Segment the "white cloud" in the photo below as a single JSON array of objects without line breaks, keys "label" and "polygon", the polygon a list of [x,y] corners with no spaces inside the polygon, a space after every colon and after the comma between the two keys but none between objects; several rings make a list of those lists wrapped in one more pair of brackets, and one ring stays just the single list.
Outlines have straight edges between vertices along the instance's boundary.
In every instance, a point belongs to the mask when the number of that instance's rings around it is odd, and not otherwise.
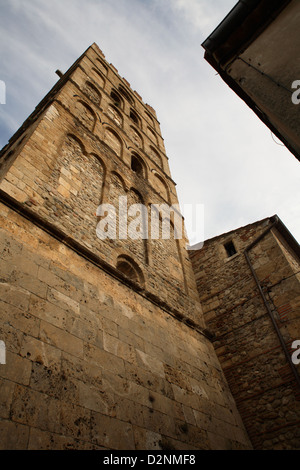
[{"label": "white cloud", "polygon": [[183,15],[186,21],[193,25],[195,27],[200,30],[206,29],[210,25],[212,20],[214,16],[213,12],[214,10],[213,5],[212,7],[213,2],[206,2],[202,0],[171,0],[171,5],[173,4],[174,8],[179,11],[177,12]]},{"label": "white cloud", "polygon": [[183,19],[191,26],[205,35],[209,35],[215,27],[211,25],[216,26],[237,2],[237,0],[226,0],[228,1],[218,0],[211,1],[203,0],[168,0],[169,6],[176,10],[181,19]]}]

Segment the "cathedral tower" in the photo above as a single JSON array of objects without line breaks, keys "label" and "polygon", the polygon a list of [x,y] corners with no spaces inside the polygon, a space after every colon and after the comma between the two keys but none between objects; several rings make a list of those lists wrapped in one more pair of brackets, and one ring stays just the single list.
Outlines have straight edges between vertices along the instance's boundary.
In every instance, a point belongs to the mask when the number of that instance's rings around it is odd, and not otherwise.
[{"label": "cathedral tower", "polygon": [[[0,365],[2,381],[0,391],[2,448],[39,449],[190,449],[249,448],[249,442],[217,359],[204,322],[191,263],[187,254],[184,234],[178,236],[182,226],[175,186],[172,179],[156,114],[105,59],[97,45],[93,44],[58,81],[1,152],[0,189],[2,226],[1,239],[2,251],[1,276],[2,306],[0,338],[6,345],[6,364]],[[170,237],[163,237],[164,226],[169,228]],[[156,220],[154,237],[151,228],[152,218]]]},{"label": "cathedral tower", "polygon": [[[176,211],[178,207],[175,184],[171,178],[168,162],[155,111],[143,103],[141,97],[130,89],[128,82],[120,77],[114,67],[106,63],[103,55],[97,46],[93,45],[58,82],[13,138],[3,153],[2,180],[1,189],[69,237],[103,260],[120,275],[129,279],[159,301],[163,300],[176,309],[184,305],[187,317],[201,324],[199,310],[193,305],[187,309],[186,300],[190,297],[194,300],[198,298],[189,260],[185,252],[185,236],[176,237]],[[137,238],[130,234],[130,222],[134,221],[129,209],[135,204],[142,204],[147,212],[141,215],[145,220],[144,234]],[[102,233],[97,237],[96,229],[101,219],[97,217],[99,205],[103,205]],[[163,222],[169,222],[170,236],[166,241],[162,237]],[[107,214],[103,211],[108,204],[115,208],[115,213]],[[156,238],[151,235],[151,222],[158,231]],[[158,226],[152,219],[158,218]],[[176,209],[168,212],[167,207]]]}]

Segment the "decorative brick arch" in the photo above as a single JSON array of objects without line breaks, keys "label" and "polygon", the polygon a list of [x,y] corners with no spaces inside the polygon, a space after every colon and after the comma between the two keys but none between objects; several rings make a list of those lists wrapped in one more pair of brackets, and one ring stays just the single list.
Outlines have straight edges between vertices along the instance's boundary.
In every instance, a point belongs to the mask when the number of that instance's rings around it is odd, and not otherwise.
[{"label": "decorative brick arch", "polygon": [[98,106],[100,106],[101,100],[101,94],[97,87],[92,83],[89,81],[87,81],[85,82],[84,91],[86,94],[91,100],[94,103]]},{"label": "decorative brick arch", "polygon": [[105,164],[101,158],[95,153],[91,153],[90,155],[89,153],[90,158],[95,160],[98,165],[100,164],[100,168],[102,169],[102,180],[100,184],[99,185],[99,204],[102,203],[103,198],[104,194],[104,189],[106,181],[107,173],[107,168]]},{"label": "decorative brick arch", "polygon": [[139,148],[143,149],[144,147],[144,143],[142,135],[140,133],[135,127],[131,126],[130,127],[132,139],[137,148]]},{"label": "decorative brick arch", "polygon": [[154,121],[152,116],[146,111],[145,114],[147,117],[148,122],[152,125],[153,129],[154,127]]},{"label": "decorative brick arch", "polygon": [[129,93],[125,88],[123,85],[119,84],[118,89],[119,93],[126,99],[131,106],[134,106],[135,104],[135,103],[132,97]]},{"label": "decorative brick arch", "polygon": [[170,193],[169,188],[163,177],[158,173],[155,170],[154,173],[154,178],[155,188],[156,190],[162,197],[164,199],[169,203],[170,203]]},{"label": "decorative brick arch", "polygon": [[163,164],[161,156],[157,150],[152,146],[150,144],[150,158],[156,163],[158,167],[163,169]]},{"label": "decorative brick arch", "polygon": [[109,127],[105,127],[105,129],[104,142],[120,157],[122,157],[123,151],[123,142],[120,136],[119,135],[113,128]]},{"label": "decorative brick arch", "polygon": [[107,109],[107,113],[111,120],[112,119],[114,123],[120,127],[124,126],[123,125],[123,117],[121,113],[115,105],[109,104]]},{"label": "decorative brick arch", "polygon": [[82,154],[87,155],[87,153],[84,145],[80,138],[75,135],[76,134],[68,133],[64,138],[62,146],[63,147],[66,145],[67,141],[72,142],[72,141],[76,143],[80,148],[80,152],[81,150]]},{"label": "decorative brick arch", "polygon": [[94,111],[87,103],[80,99],[76,102],[74,109],[74,113],[76,117],[86,128],[92,132],[94,131],[94,129],[96,121],[96,115]]},{"label": "decorative brick arch", "polygon": [[106,76],[108,72],[107,66],[98,58],[97,58],[95,63],[96,65],[102,73]]},{"label": "decorative brick arch", "polygon": [[156,135],[154,131],[148,126],[147,129],[147,134],[150,139],[154,144],[158,146],[158,140]]},{"label": "decorative brick arch", "polygon": [[105,80],[103,76],[102,77],[102,73],[100,73],[100,71],[95,68],[91,68],[93,69],[91,70],[97,74],[97,85],[98,85],[102,88],[104,88],[105,84]]},{"label": "decorative brick arch", "polygon": [[125,182],[121,175],[117,172],[112,170],[110,178],[110,182],[121,188],[124,193],[127,193],[128,190]]}]

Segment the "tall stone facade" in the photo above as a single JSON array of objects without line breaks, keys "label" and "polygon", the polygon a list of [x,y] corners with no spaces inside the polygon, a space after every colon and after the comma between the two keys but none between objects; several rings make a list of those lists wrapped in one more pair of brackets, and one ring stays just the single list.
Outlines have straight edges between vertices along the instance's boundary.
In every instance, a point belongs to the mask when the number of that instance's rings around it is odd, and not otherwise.
[{"label": "tall stone facade", "polygon": [[206,241],[202,249],[190,252],[205,319],[207,326],[214,334],[214,346],[224,372],[253,445],[254,449],[300,449],[300,366],[294,365],[293,355],[298,351],[293,347],[294,341],[300,341],[300,247],[277,216],[272,217]]},{"label": "tall stone facade", "polygon": [[[141,204],[149,209],[151,204],[177,205],[177,198],[156,114],[105,59],[97,45],[93,44],[60,79],[1,152],[0,188],[1,204],[1,295],[0,340],[5,343],[6,361],[0,367],[0,445],[2,449],[169,449],[249,449],[251,445],[218,360],[204,321],[191,262],[186,250],[186,240],[176,238],[174,220],[162,210],[159,217],[169,223],[173,236],[166,240],[161,237],[133,240],[122,231],[116,239],[100,239],[95,231],[103,219],[97,210],[100,204],[119,205],[120,199],[128,205]],[[115,222],[121,222],[119,211]]]}]

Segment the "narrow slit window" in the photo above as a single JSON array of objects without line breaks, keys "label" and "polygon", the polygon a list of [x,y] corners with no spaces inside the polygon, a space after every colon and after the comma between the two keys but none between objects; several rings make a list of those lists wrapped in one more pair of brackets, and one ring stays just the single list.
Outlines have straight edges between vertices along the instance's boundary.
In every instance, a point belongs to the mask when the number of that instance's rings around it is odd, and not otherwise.
[{"label": "narrow slit window", "polygon": [[225,249],[228,257],[232,257],[233,256],[237,253],[236,249],[232,241],[229,242],[224,245],[224,247]]}]

